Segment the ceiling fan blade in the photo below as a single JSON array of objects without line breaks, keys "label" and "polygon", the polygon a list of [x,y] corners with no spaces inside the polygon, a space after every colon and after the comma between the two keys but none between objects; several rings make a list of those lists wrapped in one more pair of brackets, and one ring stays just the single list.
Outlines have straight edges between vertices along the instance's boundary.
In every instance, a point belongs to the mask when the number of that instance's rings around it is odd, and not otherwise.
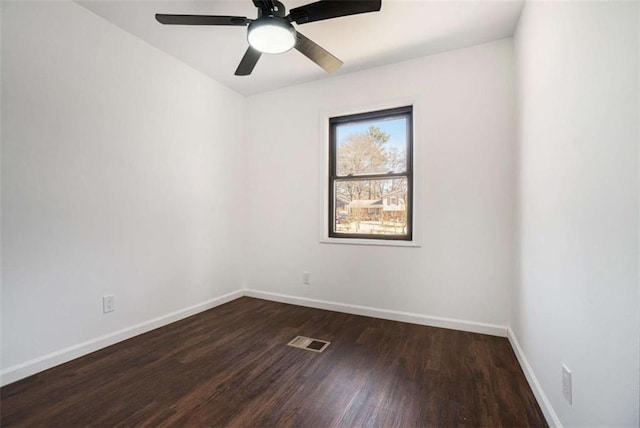
[{"label": "ceiling fan blade", "polygon": [[351,15],[379,11],[381,8],[381,0],[322,0],[299,7],[290,10],[290,19],[298,24],[302,24],[312,22],[334,18]]},{"label": "ceiling fan blade", "polygon": [[235,76],[243,76],[250,75],[262,54],[261,52],[249,46],[235,72]]},{"label": "ceiling fan blade", "polygon": [[311,40],[306,37],[299,32],[297,32],[297,40],[295,48],[325,70],[326,72],[331,73],[340,68],[343,62]]},{"label": "ceiling fan blade", "polygon": [[245,17],[233,16],[201,15],[185,15],[163,14],[156,14],[155,16],[157,21],[163,24],[176,25],[211,25],[234,26],[245,26],[252,21]]}]

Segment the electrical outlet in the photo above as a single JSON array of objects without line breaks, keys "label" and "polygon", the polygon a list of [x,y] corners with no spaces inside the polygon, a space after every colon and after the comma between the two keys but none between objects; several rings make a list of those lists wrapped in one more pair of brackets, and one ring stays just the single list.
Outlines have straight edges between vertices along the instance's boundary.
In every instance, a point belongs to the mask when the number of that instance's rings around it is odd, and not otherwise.
[{"label": "electrical outlet", "polygon": [[311,276],[310,272],[303,272],[303,284],[310,285],[311,283]]},{"label": "electrical outlet", "polygon": [[103,296],[103,313],[107,313],[115,311],[115,296],[113,295],[109,295],[107,296]]},{"label": "electrical outlet", "polygon": [[572,373],[563,363],[562,368],[562,391],[565,398],[571,405],[572,403]]}]

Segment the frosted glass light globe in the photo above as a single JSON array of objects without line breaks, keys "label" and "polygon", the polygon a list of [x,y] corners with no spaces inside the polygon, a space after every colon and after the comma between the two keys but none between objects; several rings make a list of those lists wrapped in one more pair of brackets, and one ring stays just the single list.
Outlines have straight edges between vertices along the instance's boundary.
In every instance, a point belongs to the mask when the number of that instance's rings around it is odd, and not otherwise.
[{"label": "frosted glass light globe", "polygon": [[296,34],[292,25],[282,18],[274,17],[270,17],[267,19],[253,21],[249,26],[247,39],[250,45],[255,49],[263,53],[274,54],[282,53],[287,51],[294,47],[296,42]]}]

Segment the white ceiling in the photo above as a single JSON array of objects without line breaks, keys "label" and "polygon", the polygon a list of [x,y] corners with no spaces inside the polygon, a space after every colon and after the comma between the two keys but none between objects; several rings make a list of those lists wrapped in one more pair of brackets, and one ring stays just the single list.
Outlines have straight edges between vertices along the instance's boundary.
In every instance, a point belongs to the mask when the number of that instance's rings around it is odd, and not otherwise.
[{"label": "white ceiling", "polygon": [[[334,74],[341,74],[500,39],[513,35],[523,4],[523,0],[480,1],[382,0],[382,11],[295,26],[298,30],[342,60],[345,64]],[[263,55],[251,76],[235,76],[234,72],[247,47],[246,27],[165,26],[155,22],[154,13],[229,15],[256,17],[256,10],[251,0],[213,0],[205,1],[179,0],[169,1],[75,0],[80,4],[130,33],[142,39],[236,91],[248,95],[324,78],[330,76],[296,50],[277,55]],[[313,0],[283,0],[288,9],[309,3]]]}]

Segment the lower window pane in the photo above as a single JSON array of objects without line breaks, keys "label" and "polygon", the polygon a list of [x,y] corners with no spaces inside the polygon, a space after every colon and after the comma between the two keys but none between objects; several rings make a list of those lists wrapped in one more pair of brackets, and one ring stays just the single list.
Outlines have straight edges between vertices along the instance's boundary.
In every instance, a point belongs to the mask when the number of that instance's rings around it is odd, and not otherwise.
[{"label": "lower window pane", "polygon": [[394,179],[358,180],[336,180],[334,190],[334,201],[333,232],[337,234],[354,235],[362,235],[362,237],[385,236],[407,236],[409,232],[407,225],[407,215],[409,208],[407,182],[407,178],[398,178]]}]

